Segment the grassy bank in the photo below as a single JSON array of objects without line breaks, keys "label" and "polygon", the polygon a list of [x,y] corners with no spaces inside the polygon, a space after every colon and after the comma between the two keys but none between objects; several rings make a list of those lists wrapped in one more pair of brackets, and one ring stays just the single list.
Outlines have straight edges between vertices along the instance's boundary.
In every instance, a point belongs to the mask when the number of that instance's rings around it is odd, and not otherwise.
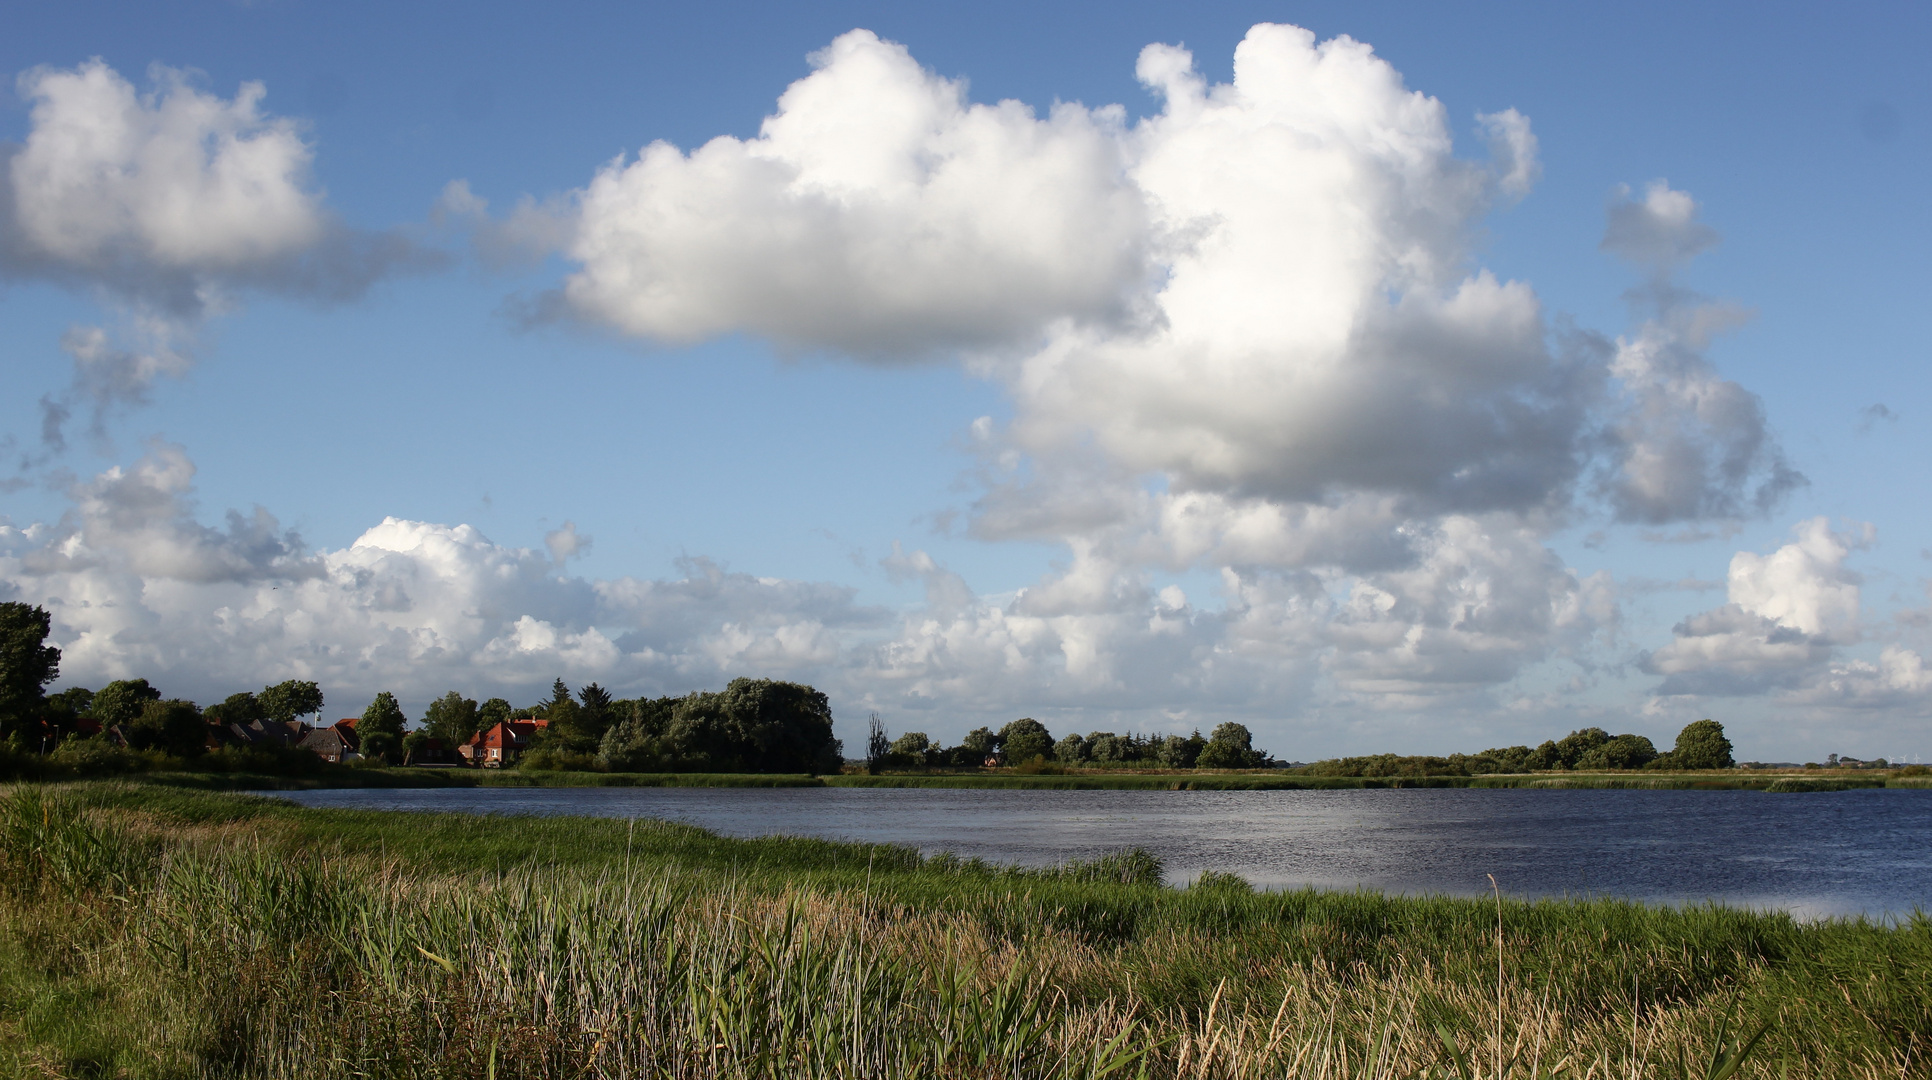
[{"label": "grassy bank", "polygon": [[1214,876],[1187,890],[1162,887],[1157,861],[1136,852],[1051,870],[1010,870],[892,847],[782,838],[735,840],[668,823],[303,809],[264,798],[126,783],[0,790],[0,1064],[19,1075],[274,1076],[1416,1077],[1571,1076],[1670,1076],[1682,1055],[1691,1071],[1770,1023],[1739,1076],[1927,1076],[1922,1050],[1932,1038],[1932,923],[1813,922],[1715,907],[1654,908],[1612,901],[1487,902],[1318,892],[1262,893]]}]

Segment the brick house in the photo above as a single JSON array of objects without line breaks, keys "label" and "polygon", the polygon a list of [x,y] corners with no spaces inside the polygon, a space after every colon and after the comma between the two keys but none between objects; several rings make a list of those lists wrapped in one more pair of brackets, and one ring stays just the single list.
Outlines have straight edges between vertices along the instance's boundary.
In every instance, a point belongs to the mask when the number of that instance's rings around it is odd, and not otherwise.
[{"label": "brick house", "polygon": [[472,736],[458,751],[465,761],[474,766],[493,768],[514,766],[528,748],[537,733],[548,726],[548,720],[529,718],[502,721]]},{"label": "brick house", "polygon": [[326,727],[315,728],[302,737],[296,745],[315,753],[325,761],[338,764],[357,759],[359,743],[354,729],[356,718],[348,718]]}]

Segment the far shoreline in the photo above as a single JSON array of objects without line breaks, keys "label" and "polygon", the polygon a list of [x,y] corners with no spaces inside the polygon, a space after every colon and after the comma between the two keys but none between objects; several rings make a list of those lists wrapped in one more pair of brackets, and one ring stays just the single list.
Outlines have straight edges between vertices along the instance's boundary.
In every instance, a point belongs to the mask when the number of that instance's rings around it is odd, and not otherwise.
[{"label": "far shoreline", "polygon": [[361,768],[345,767],[310,776],[187,771],[126,774],[123,779],[137,783],[204,790],[255,791],[391,788],[401,789],[474,788],[653,788],[676,787],[737,788],[902,788],[1012,790],[1272,791],[1448,788],[1560,790],[1744,790],[1779,793],[1824,792],[1863,789],[1929,789],[1932,783],[1928,778],[1796,770],[1764,771],[1717,770],[1693,773],[1534,773],[1469,776],[1395,776],[1361,777],[1282,775],[1277,771],[1231,771],[1192,776],[1179,772],[1026,774],[1013,772],[966,774],[901,773],[841,775],[569,772],[408,767]]}]

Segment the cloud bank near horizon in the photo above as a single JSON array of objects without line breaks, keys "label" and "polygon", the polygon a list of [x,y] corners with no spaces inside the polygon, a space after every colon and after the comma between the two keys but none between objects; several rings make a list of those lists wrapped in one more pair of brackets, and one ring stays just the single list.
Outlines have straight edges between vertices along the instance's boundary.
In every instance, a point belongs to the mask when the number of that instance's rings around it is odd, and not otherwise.
[{"label": "cloud bank near horizon", "polygon": [[[1354,574],[1223,569],[1213,594],[1195,598],[1081,548],[1069,566],[1010,596],[984,597],[924,552],[895,546],[880,569],[925,586],[925,602],[902,612],[861,604],[850,586],[759,577],[688,558],[673,579],[585,578],[564,569],[575,528],[553,531],[546,549],[503,547],[473,528],[387,518],[341,550],[313,550],[265,509],[228,513],[221,528],[199,523],[191,463],[179,446],[157,443],[141,461],[72,485],[73,511],[56,524],[0,525],[0,597],[44,604],[53,613],[66,683],[92,685],[136,674],[203,701],[284,677],[318,679],[335,701],[356,704],[387,688],[417,708],[448,688],[523,701],[556,677],[652,696],[715,686],[741,674],[800,679],[827,689],[843,716],[882,711],[897,728],[949,735],[1025,712],[1060,726],[1176,730],[1237,718],[1279,746],[1344,748],[1351,735],[1386,738],[1419,722],[1436,731],[1516,725],[1533,732],[1555,725],[1669,726],[1724,701],[1761,701],[1856,728],[1877,715],[1923,715],[1932,703],[1932,681],[1911,615],[1874,627],[1847,559],[1874,540],[1868,527],[1836,532],[1821,518],[1799,524],[1793,542],[1766,555],[1741,551],[1732,562],[1727,605],[1684,620],[1670,643],[1636,657],[1636,667],[1661,680],[1648,708],[1591,706],[1576,696],[1623,664],[1619,586],[1605,573],[1581,579],[1547,551],[1536,531],[1498,519],[1450,518],[1410,543],[1423,556],[1398,568]],[[1538,691],[1522,678],[1558,657],[1570,683]],[[1848,646],[1882,639],[1876,661],[1851,657]]]}]

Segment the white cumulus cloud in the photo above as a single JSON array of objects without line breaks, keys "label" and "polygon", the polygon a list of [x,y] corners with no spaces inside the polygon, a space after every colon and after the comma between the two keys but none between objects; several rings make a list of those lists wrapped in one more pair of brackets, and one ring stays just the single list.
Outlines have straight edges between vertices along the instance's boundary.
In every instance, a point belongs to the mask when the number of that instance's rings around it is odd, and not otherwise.
[{"label": "white cumulus cloud", "polygon": [[1144,272],[1144,209],[1121,175],[1120,112],[1063,104],[1043,119],[1018,102],[970,104],[963,85],[923,70],[901,46],[856,29],[813,56],[814,73],[790,86],[754,140],[719,137],[688,153],[654,142],[634,160],[612,162],[580,195],[567,253],[581,265],[561,294],[570,311],[634,334],[679,343],[745,329],[789,347],[885,356],[1021,338],[1058,319],[1110,320],[1122,316],[1128,293]]},{"label": "white cumulus cloud", "polygon": [[1728,574],[1728,604],[1690,617],[1675,627],[1673,641],[1641,657],[1640,666],[1647,673],[1665,676],[1657,692],[1665,696],[1691,694],[1746,695],[1816,686],[1821,679],[1834,680],[1853,697],[1855,688],[1889,679],[1895,688],[1909,685],[1910,664],[1896,656],[1881,669],[1852,661],[1830,670],[1840,647],[1861,640],[1861,578],[1845,564],[1850,554],[1873,543],[1873,530],[1867,524],[1836,532],[1822,516],[1794,526],[1794,540],[1766,556],[1744,550],[1733,557]]},{"label": "white cumulus cloud", "polygon": [[[1184,48],[1148,45],[1135,72],[1160,101],[1159,112],[1130,123],[1123,108],[1058,104],[1043,117],[1018,102],[970,103],[964,85],[922,68],[904,47],[857,29],[813,57],[814,72],[789,87],[754,139],[720,137],[688,152],[661,142],[607,166],[582,191],[479,229],[552,239],[577,266],[555,301],[559,309],[644,339],[675,343],[744,331],[789,349],[826,350],[872,359],[953,353],[1009,390],[1012,422],[974,429],[995,473],[972,527],[981,536],[1085,536],[1160,523],[1141,548],[1314,564],[1415,559],[1394,530],[1449,515],[1506,512],[1553,522],[1579,508],[1647,524],[1749,516],[1766,511],[1803,478],[1785,464],[1755,395],[1718,375],[1702,351],[1727,310],[1667,289],[1669,273],[1715,240],[1688,194],[1661,184],[1612,202],[1604,245],[1650,274],[1658,307],[1623,343],[1554,334],[1533,288],[1471,265],[1471,240],[1483,215],[1526,192],[1540,173],[1531,121],[1513,108],[1477,115],[1489,162],[1459,158],[1446,110],[1362,42],[1263,23],[1237,46],[1232,81],[1210,86]],[[451,212],[478,217],[480,202],[452,188]]]},{"label": "white cumulus cloud", "polygon": [[231,99],[196,89],[188,73],[156,64],[145,94],[97,58],[74,69],[36,68],[20,76],[16,90],[30,105],[30,129],[23,143],[0,149],[0,273],[97,284],[122,297],[178,314],[197,314],[218,301],[220,291],[245,285],[334,298],[352,296],[381,274],[423,256],[398,236],[358,233],[343,226],[328,212],[311,176],[313,150],[296,121],[264,112],[265,85],[247,81]]},{"label": "white cumulus cloud", "polygon": [[189,73],[156,64],[145,93],[97,58],[72,69],[34,68],[18,77],[17,92],[30,105],[28,133],[21,144],[0,144],[0,280],[44,280],[91,289],[125,314],[133,343],[119,342],[102,326],[75,327],[63,345],[75,364],[72,386],[43,400],[43,443],[50,452],[64,446],[63,426],[77,408],[91,408],[96,435],[111,408],[142,403],[156,377],[181,374],[190,365],[186,345],[202,317],[232,304],[234,295],[251,288],[334,302],[353,298],[385,274],[438,261],[397,233],[371,233],[346,227],[328,211],[311,175],[313,151],[297,121],[264,111],[265,85],[247,81],[231,99],[197,89]]}]

